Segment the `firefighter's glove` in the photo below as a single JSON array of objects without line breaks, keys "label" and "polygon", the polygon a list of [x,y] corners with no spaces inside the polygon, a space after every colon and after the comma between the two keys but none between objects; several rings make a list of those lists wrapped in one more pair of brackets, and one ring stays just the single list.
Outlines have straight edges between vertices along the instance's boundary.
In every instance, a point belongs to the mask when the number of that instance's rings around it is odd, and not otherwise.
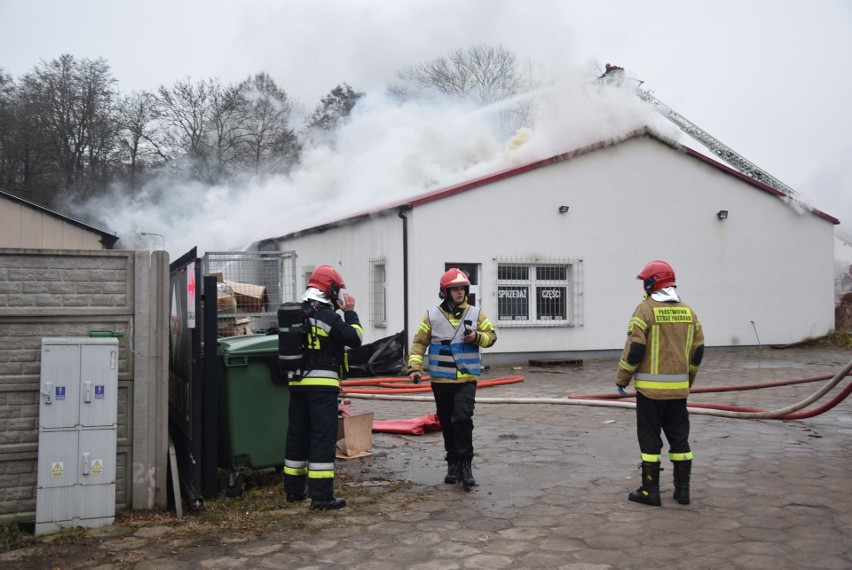
[{"label": "firefighter's glove", "polygon": [[618,385],[616,385],[617,392],[618,392],[620,396],[626,396],[628,395],[624,388],[622,386]]},{"label": "firefighter's glove", "polygon": [[411,382],[415,384],[419,384],[421,380],[421,375],[419,372],[415,372],[411,374],[410,373],[409,379],[410,377]]}]

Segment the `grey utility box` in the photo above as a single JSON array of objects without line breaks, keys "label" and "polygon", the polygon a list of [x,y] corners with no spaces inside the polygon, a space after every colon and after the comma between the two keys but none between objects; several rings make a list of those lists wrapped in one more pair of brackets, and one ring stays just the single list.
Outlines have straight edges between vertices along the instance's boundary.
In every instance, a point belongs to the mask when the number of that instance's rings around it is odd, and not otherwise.
[{"label": "grey utility box", "polygon": [[112,524],[115,515],[116,453],[118,372],[118,341],[114,338],[64,337],[42,339],[38,463],[35,531],[37,535],[69,527],[94,527]]}]

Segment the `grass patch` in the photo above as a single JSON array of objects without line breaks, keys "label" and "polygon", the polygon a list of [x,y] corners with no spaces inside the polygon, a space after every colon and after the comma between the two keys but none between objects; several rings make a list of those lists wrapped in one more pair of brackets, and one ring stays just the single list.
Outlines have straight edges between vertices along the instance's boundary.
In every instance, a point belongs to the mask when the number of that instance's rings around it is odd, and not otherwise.
[{"label": "grass patch", "polygon": [[825,346],[847,348],[852,348],[852,331],[835,331],[827,336],[818,343]]},{"label": "grass patch", "polygon": [[6,552],[20,548],[24,542],[27,536],[22,530],[19,523],[10,523],[0,523],[0,541],[3,551]]}]

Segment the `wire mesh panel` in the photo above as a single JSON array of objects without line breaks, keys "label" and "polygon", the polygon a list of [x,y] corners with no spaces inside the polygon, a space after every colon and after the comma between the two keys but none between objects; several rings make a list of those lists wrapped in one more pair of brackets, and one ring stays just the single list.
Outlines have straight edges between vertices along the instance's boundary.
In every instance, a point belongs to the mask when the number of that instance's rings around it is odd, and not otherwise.
[{"label": "wire mesh panel", "polygon": [[269,252],[248,251],[244,252],[209,252],[204,256],[203,274],[217,277],[219,326],[219,337],[261,333],[277,327],[277,309],[282,302],[297,301],[294,252]]}]

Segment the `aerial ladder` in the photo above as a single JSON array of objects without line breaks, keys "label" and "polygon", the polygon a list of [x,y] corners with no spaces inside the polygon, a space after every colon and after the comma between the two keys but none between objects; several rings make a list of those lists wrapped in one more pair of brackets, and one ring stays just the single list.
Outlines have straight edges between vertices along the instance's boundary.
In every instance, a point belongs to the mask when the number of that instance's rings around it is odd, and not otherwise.
[{"label": "aerial ladder", "polygon": [[[629,78],[638,82],[636,93],[641,99],[652,104],[657,111],[687,134],[702,144],[715,155],[732,166],[743,174],[792,198],[796,193],[793,189],[754,164],[732,149],[690,121],[655,97],[652,92],[641,88],[643,81]],[[613,83],[619,86],[623,84],[625,77],[623,68],[606,63],[606,71],[598,78],[601,83]]]}]

